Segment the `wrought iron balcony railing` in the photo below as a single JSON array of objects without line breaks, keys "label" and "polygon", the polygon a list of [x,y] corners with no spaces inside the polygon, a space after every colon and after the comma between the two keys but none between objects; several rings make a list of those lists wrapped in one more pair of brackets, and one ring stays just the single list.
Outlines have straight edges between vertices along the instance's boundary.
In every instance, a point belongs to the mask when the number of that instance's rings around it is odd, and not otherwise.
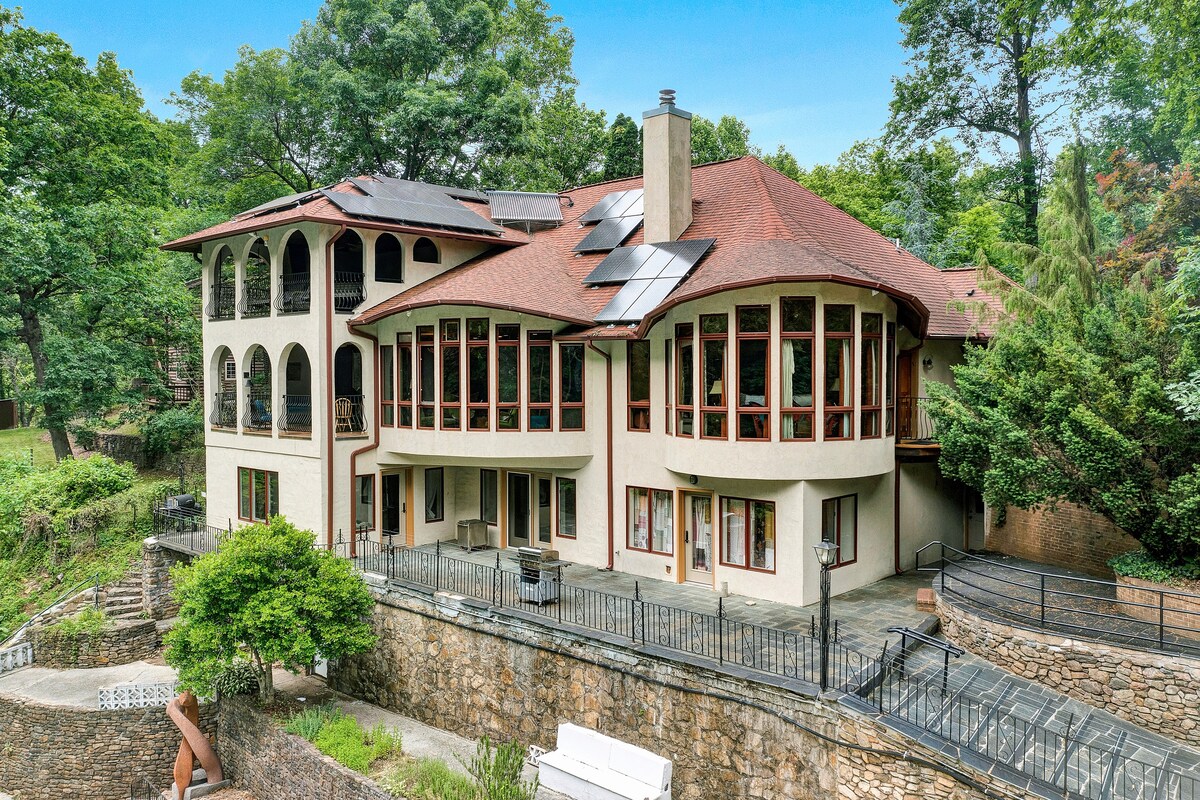
[{"label": "wrought iron balcony railing", "polygon": [[897,414],[897,441],[915,443],[928,443],[932,444],[937,442],[937,435],[933,421],[924,406],[928,398],[920,397],[899,397],[898,401]]},{"label": "wrought iron balcony railing", "polygon": [[279,289],[275,298],[275,308],[282,313],[306,313],[310,310],[311,294],[311,276],[309,272],[281,275],[279,282]]},{"label": "wrought iron balcony railing", "polygon": [[271,303],[270,281],[267,276],[246,279],[243,283],[243,289],[239,309],[242,317],[262,317],[270,315]]},{"label": "wrought iron balcony railing", "polygon": [[237,429],[237,391],[221,391],[214,394],[213,404],[210,416],[210,422],[214,427],[232,429]]},{"label": "wrought iron balcony railing", "polygon": [[337,272],[334,276],[334,308],[337,313],[350,313],[365,300],[364,277],[362,273],[349,273]]},{"label": "wrought iron balcony railing", "polygon": [[366,424],[364,400],[362,395],[337,395],[334,404],[334,429],[336,434],[357,433],[366,431]]},{"label": "wrought iron balcony railing", "polygon": [[245,429],[258,431],[270,430],[272,426],[271,395],[269,391],[252,391],[247,394],[245,409],[242,422]]},{"label": "wrought iron balcony railing", "polygon": [[235,286],[231,283],[213,285],[210,290],[210,299],[206,311],[210,320],[216,320],[233,319],[235,310]]},{"label": "wrought iron balcony railing", "polygon": [[311,433],[312,427],[312,404],[310,395],[284,395],[282,399],[282,411],[279,416],[278,425],[280,431],[290,433]]}]

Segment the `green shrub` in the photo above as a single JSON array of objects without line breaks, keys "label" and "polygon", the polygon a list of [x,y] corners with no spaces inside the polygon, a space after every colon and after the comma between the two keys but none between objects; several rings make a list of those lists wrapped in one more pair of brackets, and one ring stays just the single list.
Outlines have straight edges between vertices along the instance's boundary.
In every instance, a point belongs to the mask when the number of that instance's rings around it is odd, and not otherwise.
[{"label": "green shrub", "polygon": [[343,712],[331,705],[321,705],[307,708],[293,716],[285,723],[284,728],[287,732],[300,736],[310,742],[314,742],[323,727],[327,724],[344,716]]},{"label": "green shrub", "polygon": [[521,776],[524,765],[524,749],[517,741],[500,744],[493,748],[491,741],[485,736],[478,742],[476,755],[466,767],[474,780],[481,800],[534,800],[538,787],[538,782],[536,778],[531,782],[522,781]]},{"label": "green shrub", "polygon": [[1111,559],[1106,563],[1119,575],[1140,579],[1156,583],[1169,584],[1200,579],[1200,564],[1193,562],[1180,565],[1167,565],[1155,560],[1144,549],[1121,554]]},{"label": "green shrub", "polygon": [[469,777],[454,771],[443,761],[432,759],[407,760],[398,765],[381,780],[382,785],[392,794],[412,800],[477,800],[478,795],[474,781]]},{"label": "green shrub", "polygon": [[201,405],[194,403],[186,407],[172,407],[151,416],[142,427],[146,455],[155,461],[168,454],[178,452],[194,443],[202,437],[204,429]]},{"label": "green shrub", "polygon": [[288,720],[284,727],[288,732],[298,735],[313,743],[319,751],[333,758],[344,766],[366,775],[372,764],[377,761],[398,754],[401,749],[401,736],[381,724],[365,731],[356,719],[329,705],[308,708]]},{"label": "green shrub", "polygon": [[58,500],[58,505],[67,508],[78,508],[92,501],[109,497],[132,487],[136,476],[136,469],[130,464],[116,462],[104,456],[94,456],[83,460],[69,459],[59,462],[48,473],[48,485],[51,495],[48,499]]},{"label": "green shrub", "polygon": [[257,694],[259,687],[257,677],[253,665],[243,659],[237,659],[224,667],[213,679],[213,689],[222,695],[231,696]]},{"label": "green shrub", "polygon": [[48,631],[63,635],[97,634],[112,626],[112,620],[106,616],[102,609],[92,606],[88,606],[71,616],[62,619],[47,628]]}]

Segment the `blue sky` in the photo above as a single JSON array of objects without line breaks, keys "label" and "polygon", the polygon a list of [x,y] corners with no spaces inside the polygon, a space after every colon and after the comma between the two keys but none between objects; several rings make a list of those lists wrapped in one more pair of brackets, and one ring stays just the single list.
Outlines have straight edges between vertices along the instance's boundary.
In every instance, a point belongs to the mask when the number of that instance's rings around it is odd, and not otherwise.
[{"label": "blue sky", "polygon": [[[550,0],[553,11],[563,16],[576,37],[574,67],[579,83],[578,96],[591,107],[640,118],[640,112],[657,104],[657,89],[676,88],[680,107],[713,118],[732,113],[750,124],[753,141],[768,152],[783,142],[803,164],[830,162],[857,140],[877,136],[887,118],[892,76],[902,71],[903,54],[895,4],[890,0],[851,2],[703,2],[699,0]],[[89,60],[105,49],[115,51],[121,64],[132,70],[151,110],[163,116],[172,113],[162,102],[192,69],[219,75],[236,61],[238,46],[285,47],[302,20],[314,17],[319,0],[26,0],[22,4],[28,25],[56,32]]]}]

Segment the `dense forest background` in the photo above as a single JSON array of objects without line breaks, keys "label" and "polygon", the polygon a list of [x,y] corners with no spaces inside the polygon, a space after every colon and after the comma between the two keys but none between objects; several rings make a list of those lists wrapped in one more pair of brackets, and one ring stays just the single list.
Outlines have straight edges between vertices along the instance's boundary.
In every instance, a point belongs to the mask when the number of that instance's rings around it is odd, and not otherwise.
[{"label": "dense forest background", "polygon": [[[199,275],[192,258],[159,252],[156,246],[272,198],[365,172],[468,186],[549,191],[641,173],[638,117],[589,108],[575,97],[571,30],[544,0],[327,0],[314,21],[300,25],[287,49],[241,49],[236,65],[223,75],[190,74],[174,95],[175,119],[159,119],[146,111],[134,78],[111,52],[89,65],[54,33],[26,27],[18,10],[0,9],[0,326],[0,397],[16,397],[23,420],[49,429],[57,457],[69,455],[68,427],[115,414],[148,416],[165,397],[168,350],[198,354],[197,299],[185,284]],[[898,13],[908,58],[904,75],[895,76],[890,122],[875,139],[850,143],[836,163],[805,167],[785,148],[762,153],[745,123],[732,116],[693,120],[693,160],[699,163],[753,154],[938,268],[976,266],[1006,302],[1009,318],[1030,325],[1041,311],[1078,320],[1077,330],[1049,329],[1045,336],[1085,339],[1098,325],[1085,319],[1096,307],[1155,321],[1166,337],[1145,337],[1144,368],[1115,390],[1143,397],[1138,413],[1164,414],[1185,428],[1133,433],[1108,419],[1117,409],[1090,409],[1121,437],[1102,468],[1082,481],[1064,418],[1016,418],[1009,398],[946,394],[939,414],[947,438],[944,467],[983,489],[990,502],[1025,504],[1055,496],[1089,503],[1152,540],[1182,514],[1179,475],[1200,484],[1191,448],[1172,462],[1157,453],[1200,417],[1200,380],[1190,349],[1199,266],[1200,191],[1194,171],[1200,148],[1200,2],[1186,0],[899,0]],[[1001,406],[1020,441],[1002,452],[979,447],[954,420],[984,418]],[[1052,368],[1024,350],[1007,358],[1006,373]],[[1133,464],[1146,481],[1129,487],[1113,472]],[[1055,458],[1062,461],[1058,483],[1034,480]],[[1148,299],[1142,313],[1128,308],[1129,291]],[[1093,405],[1089,392],[1076,392],[1078,404]]]}]

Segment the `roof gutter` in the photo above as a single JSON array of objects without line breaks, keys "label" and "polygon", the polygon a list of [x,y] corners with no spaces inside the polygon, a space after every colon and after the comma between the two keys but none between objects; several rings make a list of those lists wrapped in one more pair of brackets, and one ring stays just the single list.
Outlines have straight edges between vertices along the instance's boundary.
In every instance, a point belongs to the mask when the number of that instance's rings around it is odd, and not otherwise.
[{"label": "roof gutter", "polygon": [[343,223],[325,245],[325,289],[324,293],[325,321],[325,363],[326,393],[325,422],[327,445],[329,455],[327,474],[327,545],[331,550],[333,546],[334,504],[334,434],[333,423],[334,382],[332,341],[333,335],[333,273],[332,246],[346,231],[348,226]]},{"label": "roof gutter", "polygon": [[614,567],[615,522],[613,505],[614,499],[613,458],[614,441],[613,418],[613,382],[612,359],[611,355],[596,347],[593,341],[589,339],[586,344],[589,349],[595,352],[605,359],[606,365],[606,459],[608,514],[607,530],[608,544],[608,556],[606,569],[611,571]]}]

